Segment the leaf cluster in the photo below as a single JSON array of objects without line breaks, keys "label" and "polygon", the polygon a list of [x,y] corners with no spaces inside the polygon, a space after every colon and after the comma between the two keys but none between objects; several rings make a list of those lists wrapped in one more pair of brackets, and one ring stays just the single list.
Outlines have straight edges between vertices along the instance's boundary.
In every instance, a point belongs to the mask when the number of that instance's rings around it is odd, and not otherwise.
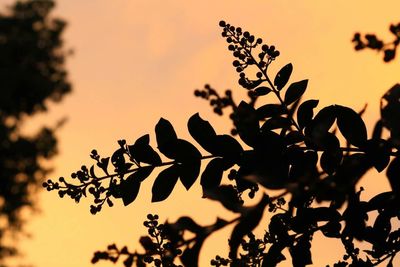
[{"label": "leaf cluster", "polygon": [[[292,265],[298,267],[312,264],[312,241],[315,233],[320,232],[327,238],[339,239],[347,252],[334,266],[375,266],[388,260],[390,265],[400,248],[399,230],[394,227],[400,218],[399,200],[400,190],[399,128],[398,124],[400,105],[400,85],[395,85],[381,98],[381,117],[370,135],[362,118],[363,110],[359,111],[338,104],[320,108],[318,99],[303,99],[308,85],[308,80],[291,81],[294,66],[290,63],[281,67],[278,72],[271,76],[269,67],[281,53],[272,45],[263,44],[262,39],[222,21],[222,34],[235,58],[233,64],[239,74],[238,84],[250,93],[250,101],[243,100],[236,105],[229,90],[222,98],[211,86],[195,91],[196,95],[209,101],[216,113],[221,115],[224,108],[229,107],[233,110],[230,116],[236,136],[225,134],[217,134],[211,124],[196,113],[188,121],[188,131],[198,146],[190,141],[179,138],[173,126],[168,120],[161,118],[155,127],[156,148],[151,145],[149,135],[144,135],[130,145],[124,140],[118,141],[119,147],[111,157],[102,158],[94,149],[90,155],[95,162],[90,168],[84,166],[70,176],[77,181],[73,183],[63,178],[56,182],[50,180],[44,184],[48,191],[57,190],[61,197],[67,195],[78,201],[84,196],[92,195],[94,200],[91,210],[92,214],[99,212],[104,203],[113,206],[113,200],[121,198],[125,206],[132,203],[140,192],[140,184],[148,180],[155,168],[161,169],[152,184],[152,202],[165,201],[180,182],[188,191],[199,178],[204,198],[219,202],[222,206],[237,216],[232,220],[217,219],[213,225],[201,226],[188,217],[181,217],[177,222],[163,224],[163,232],[174,247],[183,253],[175,255],[184,266],[198,266],[198,257],[205,239],[214,232],[228,225],[234,225],[229,240],[229,254],[227,258],[219,256],[210,262],[215,266],[276,266],[290,254]],[[361,191],[357,185],[365,174],[372,169],[377,172],[385,171],[392,190],[377,195],[368,201],[360,199]],[[267,225],[264,238],[256,238],[251,232],[259,225]],[[363,241],[369,243],[371,250],[360,251],[355,241]],[[247,204],[248,197],[258,199],[254,206]],[[198,147],[209,153],[203,156]],[[379,214],[375,219],[370,219],[372,213]],[[100,169],[102,177],[95,173]],[[194,238],[186,238],[189,232]],[[271,216],[264,216],[267,211]]]}]

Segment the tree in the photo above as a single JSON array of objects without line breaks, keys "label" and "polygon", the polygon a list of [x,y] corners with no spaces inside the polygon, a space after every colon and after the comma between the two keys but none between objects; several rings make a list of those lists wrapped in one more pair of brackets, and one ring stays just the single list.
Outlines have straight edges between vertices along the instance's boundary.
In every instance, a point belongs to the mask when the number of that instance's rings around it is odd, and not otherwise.
[{"label": "tree", "polygon": [[[272,77],[267,68],[281,55],[275,46],[266,44],[248,32],[221,21],[222,34],[235,58],[233,65],[239,74],[238,84],[248,91],[249,99],[237,103],[229,90],[223,96],[207,84],[204,89],[195,91],[195,95],[209,101],[215,113],[222,115],[229,109],[233,128],[230,134],[217,134],[210,123],[195,113],[188,121],[188,130],[192,137],[210,155],[203,155],[192,142],[180,139],[169,121],[161,117],[155,128],[157,149],[152,147],[148,133],[129,145],[124,139],[118,141],[119,147],[110,157],[101,157],[95,149],[89,155],[95,162],[89,167],[83,166],[71,175],[71,179],[49,180],[42,185],[49,191],[56,190],[60,197],[68,196],[78,202],[83,197],[93,197],[93,204],[89,207],[92,214],[100,212],[104,205],[113,206],[115,200],[121,199],[124,205],[132,203],[139,193],[141,184],[156,169],[160,169],[152,185],[152,202],[167,200],[179,180],[188,191],[199,177],[204,197],[219,202],[227,209],[238,215],[230,220],[217,218],[215,224],[202,226],[189,217],[181,217],[176,222],[160,224],[157,215],[149,214],[144,224],[149,234],[139,240],[145,252],[130,251],[127,247],[118,248],[114,243],[104,251],[95,252],[92,263],[105,259],[115,263],[122,257],[124,266],[178,266],[177,258],[183,266],[198,266],[199,253],[206,237],[228,225],[234,225],[229,241],[230,252],[227,257],[217,256],[209,263],[213,266],[277,266],[289,253],[292,265],[298,267],[312,264],[312,240],[315,232],[321,232],[325,238],[339,239],[345,249],[344,257],[331,265],[336,266],[376,266],[382,263],[392,266],[400,247],[399,219],[400,171],[399,147],[400,85],[395,85],[382,97],[381,118],[376,124],[372,134],[368,134],[362,115],[365,110],[357,111],[337,104],[317,109],[319,101],[315,99],[301,100],[308,84],[307,80],[289,82],[293,69],[293,64],[286,64]],[[380,193],[367,201],[360,199],[363,189],[356,184],[371,169],[385,173],[392,190]],[[262,222],[269,222],[264,236],[258,238],[251,232]],[[362,251],[357,247],[356,240],[369,243],[370,249]],[[265,95],[274,95],[277,102],[265,103]],[[250,206],[248,200],[256,197],[257,204]],[[369,218],[372,213],[378,214],[375,219]],[[162,155],[171,160],[163,162]],[[204,171],[200,166],[206,161]],[[271,216],[262,216],[267,211]]]},{"label": "tree", "polygon": [[44,127],[35,134],[28,136],[22,134],[21,129],[26,119],[40,112],[46,111],[49,101],[59,102],[71,89],[71,85],[67,80],[67,74],[64,67],[66,53],[62,48],[62,41],[61,36],[66,24],[63,20],[50,17],[50,13],[54,6],[54,1],[18,1],[5,12],[0,15],[0,84],[2,93],[0,99],[0,216],[6,219],[7,223],[0,226],[0,263],[6,256],[13,255],[17,252],[14,246],[7,245],[5,240],[9,235],[19,233],[24,222],[20,212],[27,208],[31,209],[35,207],[35,193],[43,180],[43,176],[48,175],[50,170],[43,165],[43,159],[51,159],[57,153],[57,140],[54,132],[58,126],[52,128]]}]

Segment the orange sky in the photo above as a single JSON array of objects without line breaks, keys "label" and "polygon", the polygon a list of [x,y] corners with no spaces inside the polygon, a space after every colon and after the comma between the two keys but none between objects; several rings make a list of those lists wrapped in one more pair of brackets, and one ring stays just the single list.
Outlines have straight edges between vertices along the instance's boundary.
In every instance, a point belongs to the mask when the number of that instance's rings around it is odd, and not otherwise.
[{"label": "orange sky", "polygon": [[[59,131],[60,153],[53,163],[55,171],[52,177],[65,176],[79,168],[84,163],[90,164],[89,152],[94,148],[104,155],[110,155],[117,147],[116,140],[124,138],[131,142],[147,132],[154,138],[154,127],[160,117],[168,119],[173,123],[180,137],[188,138],[186,127],[187,119],[197,111],[220,132],[227,130],[226,120],[213,115],[206,102],[194,98],[193,90],[209,83],[222,91],[227,88],[238,89],[237,76],[231,63],[232,58],[226,47],[226,43],[220,36],[218,21],[222,19],[239,26],[263,38],[265,42],[276,45],[282,53],[272,68],[272,73],[290,61],[295,65],[292,80],[310,79],[306,98],[321,98],[320,106],[336,103],[351,106],[357,110],[368,104],[367,121],[372,122],[377,119],[379,99],[387,89],[399,81],[400,63],[383,64],[381,58],[371,51],[360,53],[355,52],[350,41],[354,32],[378,32],[387,37],[388,23],[398,21],[399,1],[366,1],[256,0],[183,1],[173,0],[157,1],[119,0],[59,0],[56,13],[68,21],[69,25],[65,33],[66,46],[75,50],[67,65],[75,91],[59,105],[52,105],[50,113],[41,115],[26,127],[33,128],[40,122],[52,125],[57,120],[67,115],[68,123]],[[189,215],[203,223],[212,223],[217,215],[228,219],[234,216],[220,208],[218,204],[202,199],[198,182],[188,194],[180,186],[168,200],[160,204],[150,204],[151,179],[149,179],[137,200],[126,208],[120,202],[112,209],[106,208],[97,216],[89,214],[89,203],[84,201],[79,205],[68,199],[59,200],[56,193],[40,192],[39,200],[42,213],[32,219],[26,228],[34,238],[20,241],[27,261],[38,267],[89,267],[93,252],[104,248],[112,242],[134,248],[140,235],[146,233],[142,223],[148,212],[158,213],[163,218],[175,219],[180,215]],[[203,266],[208,266],[209,259],[216,254],[226,254],[228,231],[218,234],[207,243],[201,258]],[[341,253],[335,245],[315,243],[314,266],[322,266],[340,258]],[[372,184],[376,177],[373,172],[364,182],[370,195],[387,187],[386,181]],[[95,265],[99,267],[112,265],[108,262]],[[11,0],[0,0],[2,6]],[[320,252],[328,247],[330,252]]]}]

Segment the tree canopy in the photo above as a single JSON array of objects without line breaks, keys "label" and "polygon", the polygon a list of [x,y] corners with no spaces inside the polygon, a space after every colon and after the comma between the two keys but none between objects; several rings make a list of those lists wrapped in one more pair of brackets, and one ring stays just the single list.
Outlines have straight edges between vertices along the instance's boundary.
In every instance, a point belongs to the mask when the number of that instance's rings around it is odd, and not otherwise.
[{"label": "tree canopy", "polygon": [[63,43],[61,37],[66,24],[63,20],[49,17],[54,5],[53,1],[35,1],[17,1],[0,15],[0,84],[2,93],[0,99],[0,216],[6,219],[6,223],[0,225],[0,262],[5,257],[16,253],[15,247],[8,244],[6,240],[10,233],[15,233],[20,230],[23,223],[21,211],[26,208],[34,208],[34,195],[44,178],[51,171],[43,165],[43,159],[51,159],[57,153],[57,141],[54,131],[56,127],[42,127],[36,134],[28,136],[22,134],[21,129],[26,119],[42,111],[46,111],[49,101],[59,102],[66,93],[70,92],[71,88],[64,65],[66,53],[62,47]]},{"label": "tree canopy", "polygon": [[[248,98],[237,102],[229,90],[222,94],[207,84],[204,89],[195,91],[195,95],[208,101],[216,114],[223,115],[228,111],[232,127],[231,134],[218,134],[209,122],[196,113],[187,122],[188,130],[194,141],[180,139],[172,124],[162,117],[155,127],[155,145],[151,142],[149,133],[144,135],[131,144],[124,140],[118,140],[118,149],[110,156],[101,156],[94,148],[90,155],[94,163],[88,166],[84,165],[67,179],[61,176],[58,181],[49,180],[42,184],[49,191],[57,191],[60,197],[67,196],[79,203],[83,196],[93,198],[90,213],[97,214],[106,206],[112,207],[115,201],[128,205],[136,200],[142,183],[152,178],[153,171],[160,170],[152,183],[152,202],[166,201],[179,181],[188,191],[199,178],[203,193],[203,197],[218,202],[236,215],[233,219],[216,218],[215,223],[210,225],[200,225],[186,215],[173,222],[160,223],[157,215],[149,214],[144,224],[149,234],[140,239],[143,253],[113,244],[106,249],[95,253],[92,262],[107,260],[115,262],[122,258],[124,266],[198,266],[199,253],[205,240],[213,233],[229,225],[234,225],[229,238],[229,254],[225,256],[218,255],[209,262],[213,266],[276,266],[289,259],[294,267],[312,265],[312,240],[317,231],[327,238],[340,239],[346,254],[336,262],[326,263],[336,267],[377,266],[382,263],[393,266],[393,261],[400,249],[399,206],[400,185],[399,180],[400,169],[399,144],[400,84],[395,85],[381,98],[381,118],[376,122],[373,132],[369,133],[362,117],[364,110],[357,111],[342,105],[319,106],[319,99],[303,99],[309,80],[292,81],[291,76],[295,68],[290,64],[284,64],[276,74],[269,73],[269,66],[277,61],[281,53],[273,44],[267,44],[247,31],[221,21],[222,35],[234,57],[233,65],[239,75],[238,84],[248,92]],[[390,191],[380,193],[366,201],[361,198],[364,189],[356,185],[369,170],[384,173],[391,186]],[[252,232],[261,222],[268,225],[263,236],[256,237]],[[357,241],[368,243],[370,249],[360,250]],[[247,204],[252,198],[256,199],[256,205]],[[199,146],[209,154],[202,154]]]}]

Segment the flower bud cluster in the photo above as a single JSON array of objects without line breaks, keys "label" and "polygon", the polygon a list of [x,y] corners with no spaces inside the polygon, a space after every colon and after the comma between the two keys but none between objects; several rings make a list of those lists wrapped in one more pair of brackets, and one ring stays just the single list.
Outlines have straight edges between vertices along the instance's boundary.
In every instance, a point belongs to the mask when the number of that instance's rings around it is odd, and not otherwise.
[{"label": "flower bud cluster", "polygon": [[[263,44],[263,40],[261,38],[257,38],[253,35],[246,31],[242,31],[241,27],[236,27],[226,23],[225,21],[220,21],[219,25],[223,28],[222,36],[225,38],[228,43],[228,48],[236,59],[232,63],[236,70],[240,75],[239,84],[249,90],[256,88],[260,83],[264,81],[263,77],[268,67],[281,53],[272,45]],[[253,65],[255,66],[260,70],[256,74],[257,79],[252,80],[247,78],[244,72],[246,68]],[[262,50],[258,52],[258,58],[253,55],[253,50],[260,46]]]},{"label": "flower bud cluster", "polygon": [[236,106],[236,105],[233,100],[232,95],[232,91],[228,89],[228,90],[225,91],[225,95],[224,96],[220,96],[216,90],[209,85],[207,83],[202,90],[196,89],[194,92],[195,96],[209,101],[210,104],[213,109],[214,113],[215,113],[219,115],[223,115],[223,111],[225,108],[232,107],[233,110]]}]

